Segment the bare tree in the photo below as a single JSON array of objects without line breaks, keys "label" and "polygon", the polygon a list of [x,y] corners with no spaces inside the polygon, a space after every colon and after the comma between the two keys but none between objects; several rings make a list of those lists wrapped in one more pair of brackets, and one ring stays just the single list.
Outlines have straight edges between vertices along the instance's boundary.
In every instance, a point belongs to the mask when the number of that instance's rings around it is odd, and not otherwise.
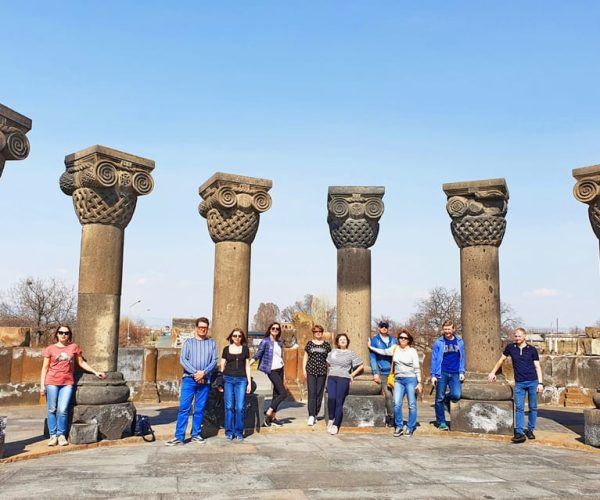
[{"label": "bare tree", "polygon": [[281,315],[279,307],[273,303],[260,303],[256,313],[254,316],[252,328],[256,331],[266,331],[266,330],[270,324],[276,321],[279,321]]},{"label": "bare tree", "polygon": [[501,332],[503,337],[510,338],[514,330],[518,327],[522,325],[522,319],[517,315],[515,310],[511,305],[507,303],[501,302],[500,310],[501,316]]},{"label": "bare tree", "polygon": [[35,278],[25,278],[9,289],[6,295],[7,299],[0,304],[0,316],[2,322],[31,327],[37,335],[39,343],[41,336],[60,324],[74,324],[76,316],[76,296],[73,286],[69,287],[61,281],[54,278],[45,279]]},{"label": "bare tree", "polygon": [[119,324],[119,347],[140,347],[145,345],[148,340],[150,340],[150,329],[143,320],[136,321],[126,317],[121,317]]}]

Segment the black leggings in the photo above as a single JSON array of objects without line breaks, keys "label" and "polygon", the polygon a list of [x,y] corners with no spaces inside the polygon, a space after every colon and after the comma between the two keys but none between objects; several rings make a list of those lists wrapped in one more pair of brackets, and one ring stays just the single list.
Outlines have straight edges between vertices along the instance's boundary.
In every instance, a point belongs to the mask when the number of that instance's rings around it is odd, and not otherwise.
[{"label": "black leggings", "polygon": [[276,412],[281,403],[285,400],[287,396],[287,392],[284,385],[283,380],[283,368],[279,368],[271,371],[268,376],[273,385],[273,391],[272,400],[270,406],[274,413]]},{"label": "black leggings", "polygon": [[321,407],[327,375],[315,375],[307,374],[308,403],[308,415],[315,417],[319,414]]}]

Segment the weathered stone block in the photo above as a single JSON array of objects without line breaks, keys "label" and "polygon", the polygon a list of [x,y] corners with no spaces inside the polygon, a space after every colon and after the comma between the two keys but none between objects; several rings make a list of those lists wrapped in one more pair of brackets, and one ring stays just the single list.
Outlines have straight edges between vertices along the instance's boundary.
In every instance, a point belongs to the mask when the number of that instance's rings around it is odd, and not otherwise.
[{"label": "weathered stone block", "polygon": [[7,384],[0,384],[0,406],[5,405],[33,405],[38,404],[40,396],[39,393],[39,384],[16,384],[11,383]]},{"label": "weathered stone block", "polygon": [[132,436],[132,426],[135,419],[136,410],[133,404],[129,403],[110,404],[104,405],[78,405],[74,407],[73,416],[73,421],[90,421],[94,419],[98,422],[99,438],[111,440]]},{"label": "weathered stone block", "polygon": [[180,379],[174,379],[176,380],[168,381],[165,380],[161,381],[157,381],[157,388],[159,396],[161,402],[172,401],[179,401]]},{"label": "weathered stone block", "polygon": [[6,432],[7,417],[5,416],[0,416],[0,459],[2,459],[4,455],[5,431]]},{"label": "weathered stone block", "polygon": [[13,348],[12,351],[11,367],[10,372],[10,384],[20,384],[22,380],[23,354],[25,348]]},{"label": "weathered stone block", "polygon": [[587,337],[591,338],[600,339],[600,327],[586,327],[585,329],[585,333]]},{"label": "weathered stone block", "polygon": [[128,348],[119,348],[117,370],[122,373],[125,380],[129,382],[134,382],[143,380],[143,371],[144,349],[143,347],[130,347]]},{"label": "weathered stone block", "polygon": [[25,347],[23,349],[22,360],[21,383],[39,383],[40,379],[40,374],[43,362],[42,351],[44,349],[38,348],[33,348]]},{"label": "weathered stone block", "polygon": [[508,383],[499,381],[494,383],[490,383],[479,381],[474,381],[468,380],[469,375],[468,374],[467,379],[463,384],[462,389],[462,399],[481,401],[494,401],[511,400],[513,392],[512,388]]},{"label": "weathered stone block", "polygon": [[486,434],[491,434],[512,435],[514,426],[514,406],[512,401],[486,401],[462,400],[456,403],[451,403],[451,427],[453,431],[470,432]]},{"label": "weathered stone block", "polygon": [[71,425],[69,432],[69,441],[73,444],[86,444],[98,442],[98,422],[76,422]]},{"label": "weathered stone block", "polygon": [[[383,395],[368,396],[362,395],[350,395],[346,397],[344,405],[342,426],[351,427],[384,427],[386,411],[385,406],[385,400]],[[327,399],[325,399],[325,413],[327,416]]]},{"label": "weathered stone block", "polygon": [[577,356],[552,356],[550,358],[552,365],[551,376],[550,380],[544,380],[545,384],[551,383],[550,384],[558,387],[577,386]]},{"label": "weathered stone block", "polygon": [[30,345],[30,328],[22,327],[0,327],[0,347],[24,347]]},{"label": "weathered stone block", "polygon": [[182,368],[179,362],[180,349],[172,348],[163,348],[158,349],[157,370],[156,378],[157,382],[162,381],[167,381],[180,380],[182,376]]},{"label": "weathered stone block", "polygon": [[10,374],[12,358],[12,348],[0,348],[0,384],[5,384],[10,382]]},{"label": "weathered stone block", "polygon": [[596,447],[600,447],[600,409],[587,409],[583,411],[584,415],[584,442],[589,445]]},{"label": "weathered stone block", "polygon": [[600,357],[593,357],[585,356],[580,358],[580,364],[578,372],[578,377],[580,386],[585,388],[594,389],[600,387]]}]

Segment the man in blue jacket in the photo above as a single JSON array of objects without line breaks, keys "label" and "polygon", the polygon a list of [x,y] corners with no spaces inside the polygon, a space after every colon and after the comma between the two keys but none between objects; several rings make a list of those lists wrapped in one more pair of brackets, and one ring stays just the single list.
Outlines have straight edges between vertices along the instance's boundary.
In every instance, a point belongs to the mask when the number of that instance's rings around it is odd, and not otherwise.
[{"label": "man in blue jacket", "polygon": [[[373,375],[374,381],[380,385],[385,398],[386,412],[386,426],[391,427],[394,425],[394,409],[393,394],[387,387],[387,378],[391,370],[391,366],[392,356],[386,356],[370,351],[370,363]],[[397,340],[389,335],[389,323],[386,321],[380,321],[378,325],[378,334],[373,337],[370,343],[372,347],[380,349],[387,349],[398,344]]]},{"label": "man in blue jacket", "polygon": [[[435,406],[436,426],[441,430],[445,431],[449,430],[445,416],[445,406],[450,400],[456,402],[461,398],[461,384],[464,380],[465,366],[464,341],[455,335],[456,328],[451,320],[445,320],[442,326],[443,335],[437,338],[432,346],[431,365],[431,382],[436,388]],[[446,395],[446,388],[449,388],[449,396]]]}]

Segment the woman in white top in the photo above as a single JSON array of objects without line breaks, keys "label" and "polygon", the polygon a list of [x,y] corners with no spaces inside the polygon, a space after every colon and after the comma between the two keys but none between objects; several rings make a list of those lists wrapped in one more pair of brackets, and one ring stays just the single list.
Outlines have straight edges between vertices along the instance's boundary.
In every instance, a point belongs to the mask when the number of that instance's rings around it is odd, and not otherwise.
[{"label": "woman in white top", "polygon": [[[417,351],[412,347],[413,337],[404,327],[398,334],[398,345],[385,349],[378,349],[369,345],[369,349],[377,353],[385,355],[392,355],[393,372],[395,377],[394,390],[394,410],[395,430],[393,435],[397,437],[404,435],[409,437],[413,435],[417,422],[417,397],[422,391],[421,375],[419,357]],[[409,416],[407,425],[404,424],[403,415],[403,401],[405,394],[408,400]]]}]

